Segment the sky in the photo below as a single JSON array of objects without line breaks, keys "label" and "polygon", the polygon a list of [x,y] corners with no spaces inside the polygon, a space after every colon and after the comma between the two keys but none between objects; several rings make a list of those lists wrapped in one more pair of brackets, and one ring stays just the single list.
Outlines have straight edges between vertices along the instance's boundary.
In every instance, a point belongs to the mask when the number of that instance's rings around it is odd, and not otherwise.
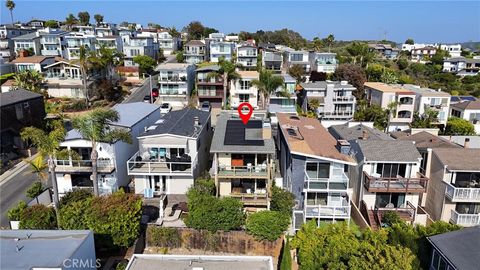
[{"label": "sky", "polygon": [[[14,20],[28,21],[34,18],[64,20],[68,13],[72,13],[76,16],[79,11],[88,11],[91,16],[91,22],[94,22],[93,15],[99,13],[105,16],[104,21],[118,23],[125,21],[145,24],[152,22],[168,27],[174,26],[179,29],[196,19],[206,26],[215,28],[225,33],[244,31],[271,30],[287,28],[297,31],[307,39],[311,39],[316,36],[325,37],[329,34],[333,34],[337,40],[379,40],[385,38],[398,42],[402,42],[411,37],[417,42],[441,42],[448,43],[472,41],[480,41],[480,1],[355,1],[255,1],[251,0],[237,1],[172,1],[98,0],[68,1],[64,0],[48,1],[38,0],[34,1],[14,0],[16,7],[13,11]],[[10,23],[10,13],[5,7],[5,0],[1,0],[0,23]]]}]

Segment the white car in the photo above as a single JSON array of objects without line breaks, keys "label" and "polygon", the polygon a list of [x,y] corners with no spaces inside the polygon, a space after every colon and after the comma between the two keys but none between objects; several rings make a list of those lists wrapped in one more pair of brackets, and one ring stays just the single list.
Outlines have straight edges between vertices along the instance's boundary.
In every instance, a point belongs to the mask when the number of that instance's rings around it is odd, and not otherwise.
[{"label": "white car", "polygon": [[160,113],[162,114],[166,114],[172,110],[172,108],[170,104],[168,103],[163,103],[160,108]]}]

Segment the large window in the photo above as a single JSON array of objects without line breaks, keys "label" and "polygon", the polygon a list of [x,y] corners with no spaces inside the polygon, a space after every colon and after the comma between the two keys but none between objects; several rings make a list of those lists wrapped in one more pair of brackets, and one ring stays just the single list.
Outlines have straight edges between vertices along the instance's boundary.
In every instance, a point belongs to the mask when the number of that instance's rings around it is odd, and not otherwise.
[{"label": "large window", "polygon": [[249,94],[239,94],[239,102],[243,103],[244,102],[249,102]]},{"label": "large window", "polygon": [[311,178],[329,178],[330,174],[330,164],[328,163],[318,163],[308,162],[306,165],[307,175]]},{"label": "large window", "polygon": [[383,163],[378,163],[376,167],[376,173],[385,178],[394,178],[403,177],[407,177],[406,173],[407,164],[403,164]]},{"label": "large window", "polygon": [[290,60],[293,61],[303,61],[303,54],[291,54],[291,56]]},{"label": "large window", "polygon": [[405,206],[405,194],[403,193],[376,193],[376,197],[375,206],[379,208],[404,208]]},{"label": "large window", "polygon": [[251,81],[243,80],[241,80],[240,83],[241,90],[246,90],[250,89],[251,85]]}]

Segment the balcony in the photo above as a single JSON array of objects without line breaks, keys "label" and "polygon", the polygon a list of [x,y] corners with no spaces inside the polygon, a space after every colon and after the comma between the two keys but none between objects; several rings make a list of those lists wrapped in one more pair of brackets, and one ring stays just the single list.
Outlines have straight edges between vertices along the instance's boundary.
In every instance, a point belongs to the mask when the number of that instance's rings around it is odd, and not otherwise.
[{"label": "balcony", "polygon": [[450,221],[454,224],[467,227],[480,225],[480,214],[461,214],[454,210],[451,210],[451,216]]},{"label": "balcony", "polygon": [[353,96],[334,96],[333,98],[333,102],[342,103],[351,103],[355,102],[356,98]]},{"label": "balcony", "polygon": [[341,172],[341,174],[333,175],[329,178],[321,179],[323,178],[317,178],[311,177],[311,174],[305,170],[305,176],[304,189],[311,191],[316,191],[323,190],[321,191],[338,190],[345,191],[348,187],[348,178],[344,172]]},{"label": "balcony", "polygon": [[223,87],[223,81],[222,79],[210,78],[211,79],[203,78],[198,78],[197,81],[197,85],[218,85]]},{"label": "balcony", "polygon": [[330,119],[339,119],[352,118],[353,116],[353,112],[351,111],[335,111],[331,112],[319,112],[320,117],[325,120]]},{"label": "balcony", "polygon": [[61,54],[59,50],[41,50],[41,54],[44,56],[57,56]]},{"label": "balcony", "polygon": [[405,178],[400,176],[396,178],[391,178],[375,176],[372,176],[364,172],[365,177],[365,181],[364,186],[368,191],[373,193],[378,192],[384,192],[391,193],[389,192],[398,193],[426,193],[427,191],[428,178],[423,175],[424,174],[417,173],[417,178]]},{"label": "balcony", "polygon": [[159,81],[162,82],[185,82],[187,81],[186,76],[172,75],[174,76],[161,76],[163,75],[159,76]]},{"label": "balcony", "polygon": [[413,223],[414,222],[417,211],[416,207],[408,201],[404,205],[396,208],[394,207],[386,207],[380,208],[376,206],[375,207],[373,211],[374,216],[376,220],[377,225],[384,226],[382,220],[383,216],[385,212],[392,211],[396,212],[399,216],[399,217],[405,221]]},{"label": "balcony", "polygon": [[138,152],[127,161],[127,171],[129,175],[179,175],[192,176],[196,166],[197,165],[196,158],[192,161],[190,156],[185,154],[180,157],[174,157],[170,158],[164,157],[159,159],[151,157],[147,160],[143,160],[142,155],[141,157]]},{"label": "balcony", "polygon": [[480,202],[480,188],[462,188],[456,187],[448,183],[447,185],[446,192],[446,196],[453,202]]},{"label": "balcony", "polygon": [[[92,172],[92,160],[55,160],[56,167],[56,171],[65,173],[82,172]],[[111,173],[115,168],[115,164],[113,159],[97,159],[97,171],[103,173]]]},{"label": "balcony", "polygon": [[169,90],[161,89],[159,93],[159,96],[185,96],[186,94],[186,90],[182,89],[182,90],[177,89],[175,90]]},{"label": "balcony", "polygon": [[259,193],[255,194],[251,193],[232,193],[231,192],[230,197],[239,199],[243,204],[245,206],[265,206],[265,208],[268,204],[268,197],[266,193],[264,194]]},{"label": "balcony", "polygon": [[200,97],[223,97],[223,90],[197,90],[199,98]]},{"label": "balcony", "polygon": [[309,205],[305,206],[305,218],[316,218],[321,219],[319,218],[348,219],[350,216],[350,206],[346,200],[343,200],[342,206],[322,205]]},{"label": "balcony", "polygon": [[226,166],[221,164],[218,168],[218,177],[225,178],[243,178],[248,179],[263,178],[268,179],[270,175],[270,167],[266,164],[262,164],[255,166],[250,165],[244,166]]}]

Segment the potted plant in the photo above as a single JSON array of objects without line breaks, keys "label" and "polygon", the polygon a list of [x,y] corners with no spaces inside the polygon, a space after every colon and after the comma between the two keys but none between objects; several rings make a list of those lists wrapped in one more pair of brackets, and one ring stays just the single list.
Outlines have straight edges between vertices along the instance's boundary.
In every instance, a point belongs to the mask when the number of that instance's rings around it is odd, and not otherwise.
[{"label": "potted plant", "polygon": [[20,201],[16,206],[12,208],[8,211],[7,215],[10,221],[10,226],[12,230],[17,230],[19,229],[20,219],[21,214],[27,207],[27,206],[26,202],[22,201]]}]

